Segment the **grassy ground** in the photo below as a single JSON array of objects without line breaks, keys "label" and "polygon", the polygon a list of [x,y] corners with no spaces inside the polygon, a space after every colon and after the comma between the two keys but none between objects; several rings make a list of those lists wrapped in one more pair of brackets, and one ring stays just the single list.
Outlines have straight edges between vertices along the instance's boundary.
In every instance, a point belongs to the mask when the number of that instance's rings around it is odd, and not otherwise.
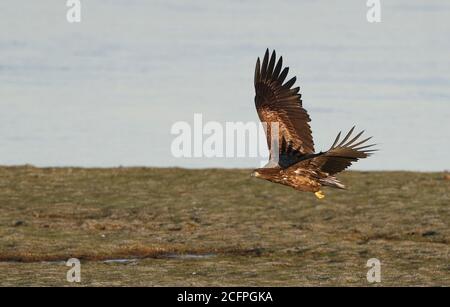
[{"label": "grassy ground", "polygon": [[[248,170],[203,170],[128,168],[103,169],[0,167],[0,285],[71,285],[66,280],[67,267],[62,262],[74,256],[82,260],[82,285],[186,285],[193,286],[212,285],[293,286],[316,285],[367,285],[365,264],[373,256],[382,262],[382,285],[450,285],[450,180],[445,180],[442,173],[381,172],[347,172],[339,177],[351,188],[347,191],[325,190],[326,198],[318,201],[313,194],[298,192],[290,188],[251,178]],[[126,263],[108,263],[103,260],[120,258],[137,259]]]}]

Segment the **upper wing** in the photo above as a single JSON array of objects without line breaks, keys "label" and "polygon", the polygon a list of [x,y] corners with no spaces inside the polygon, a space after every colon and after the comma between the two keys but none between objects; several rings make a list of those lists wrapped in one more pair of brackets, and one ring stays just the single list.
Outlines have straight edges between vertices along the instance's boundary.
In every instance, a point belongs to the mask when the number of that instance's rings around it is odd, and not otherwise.
[{"label": "upper wing", "polygon": [[375,144],[361,146],[372,137],[357,142],[358,138],[365,132],[363,130],[350,140],[349,139],[355,127],[353,127],[347,134],[343,140],[338,145],[341,133],[340,131],[333,144],[329,150],[323,153],[318,154],[310,159],[306,159],[292,166],[297,169],[302,168],[317,169],[332,175],[344,170],[359,159],[365,158],[371,155],[377,149],[367,149],[369,148],[375,145]]},{"label": "upper wing", "polygon": [[[299,94],[299,87],[292,88],[296,80],[296,76],[284,83],[290,68],[286,67],[282,70],[282,57],[280,57],[276,64],[276,54],[274,50],[269,60],[269,52],[267,48],[262,64],[262,66],[258,57],[255,70],[254,82],[256,94],[255,99],[256,108],[261,122],[266,123],[267,127],[266,131],[267,141],[270,153],[270,158],[272,161],[277,153],[280,158],[279,165],[288,164],[287,161],[280,161],[286,154],[281,149],[280,143],[285,142],[291,147],[296,149],[297,153],[304,155],[314,153],[314,145],[310,125],[309,127],[310,118],[306,110],[302,107],[301,94]],[[278,127],[278,133],[273,133],[276,140],[271,137],[273,123],[277,123]],[[277,144],[278,152],[275,151],[273,144]]]}]

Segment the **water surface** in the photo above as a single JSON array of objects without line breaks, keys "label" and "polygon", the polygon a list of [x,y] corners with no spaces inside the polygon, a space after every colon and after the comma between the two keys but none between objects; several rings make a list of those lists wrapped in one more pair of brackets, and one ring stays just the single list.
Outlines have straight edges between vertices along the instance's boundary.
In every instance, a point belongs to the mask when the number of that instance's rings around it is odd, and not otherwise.
[{"label": "water surface", "polygon": [[349,129],[354,124],[374,136],[382,151],[373,157],[356,165],[355,169],[397,169],[435,171],[449,168],[450,94],[450,5],[442,1],[382,1],[382,23],[372,25],[367,22],[365,1],[343,1],[337,4],[326,1],[178,1],[110,0],[82,1],[82,23],[70,25],[65,18],[65,1],[35,1],[18,0],[0,3],[0,164],[33,164],[39,166],[112,166],[127,165],[205,167],[259,167],[259,159],[176,159],[170,153],[171,136],[170,128],[175,121],[193,121],[193,113],[202,113],[205,121],[257,121],[254,108],[252,79],[255,60],[269,47],[277,50],[298,77],[305,105],[311,116],[317,150],[327,149],[339,130]]}]

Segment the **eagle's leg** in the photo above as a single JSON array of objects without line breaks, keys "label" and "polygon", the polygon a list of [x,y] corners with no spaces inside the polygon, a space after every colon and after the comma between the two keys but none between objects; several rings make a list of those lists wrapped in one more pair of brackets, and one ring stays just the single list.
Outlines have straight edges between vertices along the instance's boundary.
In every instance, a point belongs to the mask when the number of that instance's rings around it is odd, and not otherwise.
[{"label": "eagle's leg", "polygon": [[316,192],[315,191],[315,196],[319,199],[323,199],[325,196],[321,190],[320,190]]}]

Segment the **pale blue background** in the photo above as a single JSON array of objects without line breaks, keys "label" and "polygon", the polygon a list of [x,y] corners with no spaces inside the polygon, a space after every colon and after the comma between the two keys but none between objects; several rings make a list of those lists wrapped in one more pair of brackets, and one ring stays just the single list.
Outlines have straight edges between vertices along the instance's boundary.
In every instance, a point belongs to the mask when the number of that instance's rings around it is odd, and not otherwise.
[{"label": "pale blue background", "polygon": [[170,153],[170,126],[177,120],[192,121],[193,113],[203,113],[205,121],[257,121],[253,103],[253,71],[256,57],[262,55],[267,47],[276,49],[298,77],[306,107],[312,118],[312,126],[318,150],[328,148],[338,131],[356,124],[372,135],[382,150],[379,154],[357,164],[355,169],[445,170],[449,168],[450,90],[450,2],[416,0],[382,1],[382,23],[370,25],[366,20],[367,7],[362,0],[342,1],[210,1],[83,0],[81,24],[69,24],[65,17],[67,9],[63,0],[17,0],[0,2],[0,164],[33,164],[39,166],[107,166],[130,165],[198,167],[259,167],[258,159],[174,159]]}]

